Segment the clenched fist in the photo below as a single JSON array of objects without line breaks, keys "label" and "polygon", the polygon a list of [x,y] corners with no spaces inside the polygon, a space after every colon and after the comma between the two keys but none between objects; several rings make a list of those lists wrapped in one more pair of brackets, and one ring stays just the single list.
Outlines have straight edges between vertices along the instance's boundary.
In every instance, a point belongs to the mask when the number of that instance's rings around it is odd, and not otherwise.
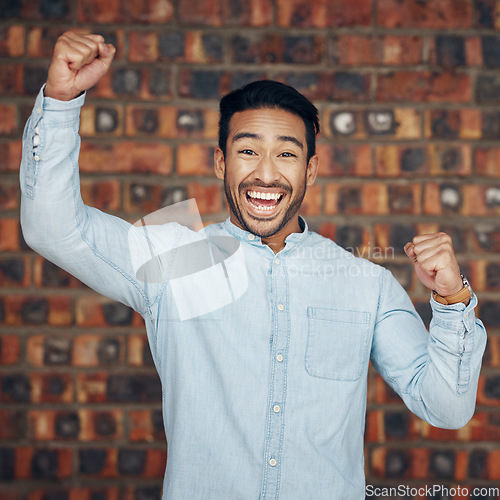
[{"label": "clenched fist", "polygon": [[76,97],[82,92],[87,90],[96,84],[108,70],[115,54],[116,50],[113,45],[104,43],[104,39],[101,35],[85,34],[68,31],[59,37],[55,46],[48,72],[48,77],[45,89],[45,96],[60,100],[67,101]]},{"label": "clenched fist", "polygon": [[404,249],[406,253],[413,261],[416,273],[423,285],[432,290],[436,291],[439,295],[444,296],[452,295],[460,291],[463,287],[463,283],[461,278],[459,265],[454,252],[451,237],[444,233],[434,233],[417,236],[410,242],[405,245]]}]

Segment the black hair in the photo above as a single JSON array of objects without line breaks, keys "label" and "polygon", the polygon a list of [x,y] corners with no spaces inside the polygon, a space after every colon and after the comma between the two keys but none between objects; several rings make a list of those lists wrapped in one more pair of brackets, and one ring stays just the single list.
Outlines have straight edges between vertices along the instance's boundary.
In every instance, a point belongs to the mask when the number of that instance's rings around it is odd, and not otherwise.
[{"label": "black hair", "polygon": [[304,96],[292,87],[276,81],[266,80],[259,80],[246,85],[225,95],[220,102],[219,137],[219,146],[225,157],[230,121],[234,113],[240,112],[250,109],[280,109],[294,114],[300,117],[305,124],[307,149],[307,162],[315,154],[316,146],[316,136],[320,128],[317,108]]}]

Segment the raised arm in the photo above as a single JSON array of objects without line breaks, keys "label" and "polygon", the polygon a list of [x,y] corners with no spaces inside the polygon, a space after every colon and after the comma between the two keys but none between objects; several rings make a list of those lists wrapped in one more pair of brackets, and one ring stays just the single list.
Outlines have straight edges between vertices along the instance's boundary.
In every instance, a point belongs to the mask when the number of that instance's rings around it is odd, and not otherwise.
[{"label": "raised arm", "polygon": [[[163,283],[144,283],[137,279],[133,259],[139,252],[130,245],[140,246],[146,236],[127,222],[85,205],[81,199],[78,162],[80,143],[80,138],[78,133],[80,110],[85,97],[84,92],[97,83],[110,67],[115,51],[114,47],[105,43],[101,35],[85,35],[69,32],[58,38],[49,70],[47,84],[39,93],[33,112],[26,125],[23,138],[23,151],[21,167],[21,221],[24,238],[33,249],[101,293],[126,304],[143,314],[150,308],[161,289]],[[166,239],[175,239],[176,228],[166,232]]]}]

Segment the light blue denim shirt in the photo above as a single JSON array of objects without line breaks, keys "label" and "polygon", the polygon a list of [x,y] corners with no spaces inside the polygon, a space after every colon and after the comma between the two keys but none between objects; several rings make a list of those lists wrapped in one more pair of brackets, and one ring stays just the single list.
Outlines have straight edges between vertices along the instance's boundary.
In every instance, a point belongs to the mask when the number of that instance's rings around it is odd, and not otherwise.
[{"label": "light blue denim shirt", "polygon": [[227,222],[209,226],[198,233],[172,222],[137,227],[83,204],[80,195],[78,166],[79,144],[79,115],[84,96],[66,103],[44,98],[41,91],[25,130],[21,171],[22,202],[21,217],[25,240],[38,252],[101,293],[129,305],[144,317],[149,341],[162,386],[164,425],[169,448],[163,495],[169,499],[286,499],[363,499],[364,493],[363,439],[367,393],[367,376],[369,360],[412,412],[436,427],[457,428],[466,424],[474,412],[477,385],[486,336],[482,323],[474,317],[475,295],[467,307],[461,303],[446,307],[431,300],[433,315],[429,335],[407,295],[388,270],[351,254],[305,227],[303,232],[288,235],[285,248],[276,255],[257,237]]}]

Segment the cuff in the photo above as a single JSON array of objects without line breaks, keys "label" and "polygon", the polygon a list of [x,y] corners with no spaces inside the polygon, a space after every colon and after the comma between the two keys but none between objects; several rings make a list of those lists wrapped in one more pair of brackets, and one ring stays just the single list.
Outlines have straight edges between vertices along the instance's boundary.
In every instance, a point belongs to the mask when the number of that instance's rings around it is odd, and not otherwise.
[{"label": "cuff", "polygon": [[464,327],[468,332],[474,328],[475,320],[475,314],[474,310],[478,303],[477,296],[473,293],[468,305],[466,306],[463,302],[449,305],[443,305],[434,300],[431,293],[430,305],[433,313],[433,321],[440,326],[447,329],[459,329]]}]

